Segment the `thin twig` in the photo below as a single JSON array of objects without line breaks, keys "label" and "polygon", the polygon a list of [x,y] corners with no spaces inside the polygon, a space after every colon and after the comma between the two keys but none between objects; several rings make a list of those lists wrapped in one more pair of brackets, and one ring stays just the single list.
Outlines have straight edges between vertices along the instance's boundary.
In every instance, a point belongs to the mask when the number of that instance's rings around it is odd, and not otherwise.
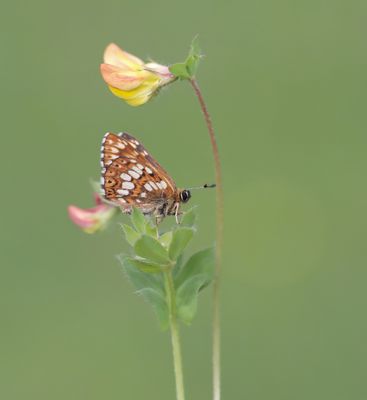
[{"label": "thin twig", "polygon": [[220,351],[220,278],[222,258],[223,238],[223,211],[224,207],[222,179],[221,166],[218,147],[211,118],[197,81],[193,77],[190,82],[195,92],[205,119],[210,139],[214,160],[216,184],[216,256],[215,277],[213,285],[213,346],[212,355],[213,377],[213,400],[220,400],[221,392],[220,380],[221,376]]}]

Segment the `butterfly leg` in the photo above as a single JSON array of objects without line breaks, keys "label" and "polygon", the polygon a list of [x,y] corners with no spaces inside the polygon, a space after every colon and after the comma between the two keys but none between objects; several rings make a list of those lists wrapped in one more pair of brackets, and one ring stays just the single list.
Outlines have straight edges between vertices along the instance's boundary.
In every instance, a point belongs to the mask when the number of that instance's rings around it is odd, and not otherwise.
[{"label": "butterfly leg", "polygon": [[131,215],[132,211],[132,207],[130,206],[124,206],[120,205],[120,210],[121,208],[122,213],[129,215]]},{"label": "butterfly leg", "polygon": [[160,224],[167,215],[167,204],[165,203],[160,206],[156,208],[155,209],[153,214],[155,218],[156,224],[157,228],[159,223]]},{"label": "butterfly leg", "polygon": [[175,207],[175,215],[176,223],[179,224],[180,224],[180,222],[178,218],[178,215],[182,214],[180,212],[179,214],[180,203],[178,202],[176,202]]}]

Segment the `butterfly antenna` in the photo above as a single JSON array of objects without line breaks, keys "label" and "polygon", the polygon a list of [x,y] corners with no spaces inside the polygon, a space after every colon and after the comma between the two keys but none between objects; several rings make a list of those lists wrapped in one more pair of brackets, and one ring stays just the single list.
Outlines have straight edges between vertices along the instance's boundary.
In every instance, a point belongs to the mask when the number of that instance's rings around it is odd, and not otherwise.
[{"label": "butterfly antenna", "polygon": [[187,190],[200,189],[211,188],[215,188],[216,186],[216,184],[203,184],[205,185],[193,187],[187,188]]}]

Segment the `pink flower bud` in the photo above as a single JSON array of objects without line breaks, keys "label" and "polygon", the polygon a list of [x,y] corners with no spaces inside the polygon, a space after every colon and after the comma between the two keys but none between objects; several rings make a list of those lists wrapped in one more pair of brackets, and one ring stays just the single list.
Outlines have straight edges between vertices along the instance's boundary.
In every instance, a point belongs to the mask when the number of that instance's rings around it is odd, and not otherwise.
[{"label": "pink flower bud", "polygon": [[102,202],[99,196],[95,193],[95,198],[96,206],[91,208],[83,209],[73,205],[68,206],[68,212],[69,216],[73,223],[80,227],[84,231],[87,233],[95,233],[96,231],[104,229],[117,210],[117,208],[108,205]]}]

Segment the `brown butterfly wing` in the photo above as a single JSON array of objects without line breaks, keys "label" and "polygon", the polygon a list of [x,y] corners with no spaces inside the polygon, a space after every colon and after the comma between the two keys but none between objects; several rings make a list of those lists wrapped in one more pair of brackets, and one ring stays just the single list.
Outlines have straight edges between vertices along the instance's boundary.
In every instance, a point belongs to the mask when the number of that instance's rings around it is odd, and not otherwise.
[{"label": "brown butterfly wing", "polygon": [[177,195],[177,190],[176,185],[164,169],[150,155],[140,142],[130,135],[126,133],[122,133],[118,135],[111,133],[107,133],[104,137],[102,144],[101,153],[102,179],[101,177],[102,193],[107,200],[121,206],[125,210],[129,211],[133,205],[146,212],[150,212],[169,201],[173,201]]}]

